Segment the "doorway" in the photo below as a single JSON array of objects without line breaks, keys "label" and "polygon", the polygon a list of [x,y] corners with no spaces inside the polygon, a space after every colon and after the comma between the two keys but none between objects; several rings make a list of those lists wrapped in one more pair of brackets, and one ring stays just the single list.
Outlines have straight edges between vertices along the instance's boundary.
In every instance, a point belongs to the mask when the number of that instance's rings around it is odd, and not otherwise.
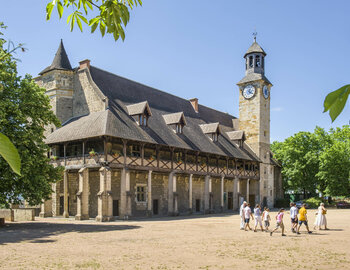
[{"label": "doorway", "polygon": [[255,206],[255,195],[254,194],[250,194],[249,197],[249,202],[251,205],[252,206],[256,207]]},{"label": "doorway", "polygon": [[119,200],[113,200],[113,216],[119,216]]},{"label": "doorway", "polygon": [[[63,215],[64,211],[64,196],[60,196],[59,201],[59,215]],[[69,213],[69,207],[70,209],[69,204],[69,196],[68,199],[68,215]]]},{"label": "doorway", "polygon": [[233,192],[228,192],[228,210],[232,210],[233,208]]},{"label": "doorway", "polygon": [[154,199],[153,202],[153,215],[158,215],[159,214],[158,199]]},{"label": "doorway", "polygon": [[200,199],[196,199],[195,204],[195,206],[196,212],[200,212]]}]

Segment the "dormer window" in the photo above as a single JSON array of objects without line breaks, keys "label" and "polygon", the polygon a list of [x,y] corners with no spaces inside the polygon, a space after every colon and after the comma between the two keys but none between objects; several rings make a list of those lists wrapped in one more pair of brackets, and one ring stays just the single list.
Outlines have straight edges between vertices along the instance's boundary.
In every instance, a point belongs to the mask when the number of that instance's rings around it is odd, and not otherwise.
[{"label": "dormer window", "polygon": [[221,133],[219,123],[217,122],[218,123],[213,123],[200,125],[201,128],[204,134],[206,134],[213,142],[217,142],[220,134]]},{"label": "dormer window", "polygon": [[242,148],[245,140],[246,139],[244,131],[240,130],[236,131],[234,131],[226,132],[226,133],[230,140],[237,144],[238,146]]},{"label": "dormer window", "polygon": [[163,118],[165,122],[168,126],[172,127],[174,132],[177,134],[182,134],[184,126],[187,124],[183,112],[180,112],[176,113],[170,113],[172,114],[163,115]]},{"label": "dormer window", "polygon": [[141,126],[148,126],[148,118],[152,115],[151,112],[150,108],[147,101],[145,101],[140,103],[129,105],[128,104],[127,108],[129,115],[133,117],[138,125]]}]

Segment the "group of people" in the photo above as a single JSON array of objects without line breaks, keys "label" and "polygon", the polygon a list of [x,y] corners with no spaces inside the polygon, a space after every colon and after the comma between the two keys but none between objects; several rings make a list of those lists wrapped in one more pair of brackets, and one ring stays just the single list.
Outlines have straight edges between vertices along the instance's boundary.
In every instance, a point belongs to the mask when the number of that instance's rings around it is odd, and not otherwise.
[{"label": "group of people", "polygon": [[[286,236],[285,231],[285,227],[283,221],[285,210],[283,207],[278,212],[275,218],[276,220],[276,226],[273,230],[269,230],[271,220],[269,208],[265,207],[263,213],[259,204],[256,205],[253,211],[251,209],[250,204],[244,201],[240,208],[241,223],[240,226],[241,230],[246,230],[244,231],[253,230],[250,226],[250,221],[251,219],[255,221],[254,232],[257,232],[258,224],[262,232],[263,231],[270,232],[271,237],[274,232],[280,228],[282,232],[282,236]],[[306,228],[308,233],[311,234],[312,232],[309,228],[306,206],[304,203],[300,209],[298,209],[295,203],[290,203],[290,207],[291,229],[292,233],[300,234],[300,227],[304,224]],[[328,230],[327,225],[326,215],[327,211],[323,203],[321,203],[316,214],[317,216],[314,225],[314,229],[318,228],[321,230],[323,226],[325,230]],[[264,225],[265,228],[263,228],[263,221]]]}]

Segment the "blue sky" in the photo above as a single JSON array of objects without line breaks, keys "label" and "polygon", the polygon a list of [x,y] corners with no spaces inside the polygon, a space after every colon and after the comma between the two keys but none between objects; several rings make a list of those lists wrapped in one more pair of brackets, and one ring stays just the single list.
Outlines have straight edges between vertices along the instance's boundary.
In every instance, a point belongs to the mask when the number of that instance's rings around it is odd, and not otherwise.
[{"label": "blue sky", "polygon": [[244,75],[244,54],[253,41],[252,34],[256,28],[258,35],[257,40],[267,53],[266,62],[266,76],[274,85],[271,91],[271,140],[282,140],[299,131],[312,131],[317,124],[327,129],[350,123],[350,104],[348,103],[341,116],[332,124],[328,115],[323,113],[323,100],[328,92],[350,82],[349,46],[350,42],[350,23],[348,16],[350,9],[350,1],[308,0],[283,1],[277,0],[247,0],[243,1],[229,0],[214,1],[204,0],[178,1],[162,0],[144,0],[144,5],[133,10],[130,22],[126,30],[126,41],[115,43],[112,37],[106,36],[102,38],[99,33],[90,34],[87,27],[83,34],[77,29],[70,32],[65,20],[69,12],[65,11],[65,18],[59,21],[56,13],[49,22],[45,22],[45,6],[48,1],[39,0],[33,1],[19,0],[1,1],[0,18],[8,27],[5,33],[6,39],[27,44],[28,51],[17,55],[22,61],[17,65],[20,74],[30,73],[34,76],[51,63],[61,38],[62,38],[72,65],[77,66],[78,62],[87,58],[91,60],[91,64],[114,73],[185,98],[197,97],[201,104],[238,116],[238,88],[236,84]]}]

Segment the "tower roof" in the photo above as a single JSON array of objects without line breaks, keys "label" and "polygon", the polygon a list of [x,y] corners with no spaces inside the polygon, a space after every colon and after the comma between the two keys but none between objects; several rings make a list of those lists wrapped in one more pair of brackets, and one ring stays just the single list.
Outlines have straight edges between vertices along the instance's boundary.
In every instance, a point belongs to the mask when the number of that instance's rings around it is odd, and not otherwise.
[{"label": "tower roof", "polygon": [[63,42],[61,38],[61,41],[57,51],[53,60],[52,64],[39,73],[39,75],[41,75],[49,71],[54,70],[72,70],[72,68],[66,52],[64,48]]},{"label": "tower roof", "polygon": [[245,54],[244,57],[245,58],[247,54],[254,53],[262,53],[265,57],[266,55],[266,53],[265,52],[259,44],[254,40],[253,44],[251,45]]}]

